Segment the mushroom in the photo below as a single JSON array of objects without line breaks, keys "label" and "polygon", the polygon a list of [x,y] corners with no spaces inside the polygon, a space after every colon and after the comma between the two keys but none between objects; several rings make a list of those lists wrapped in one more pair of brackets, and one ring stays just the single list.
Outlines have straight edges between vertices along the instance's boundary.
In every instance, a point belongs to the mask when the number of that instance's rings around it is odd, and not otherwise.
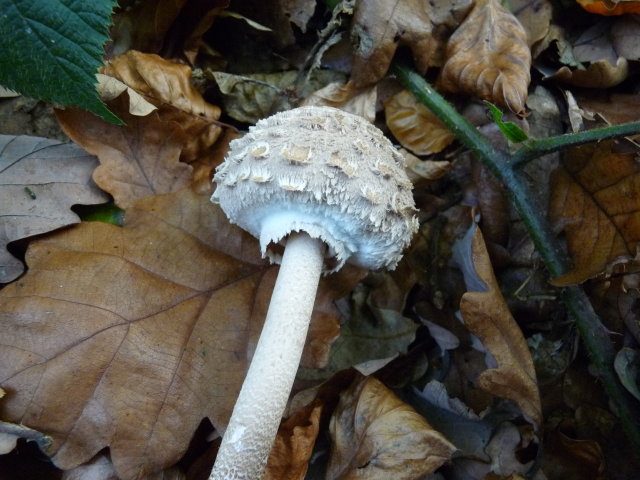
[{"label": "mushroom", "polygon": [[211,201],[219,204],[230,220],[259,239],[263,256],[281,264],[263,329],[244,382],[222,441],[210,480],[255,479],[261,478],[294,381],[306,337],[320,275],[337,271],[347,262],[370,269],[394,269],[418,227],[410,183],[404,170],[404,159],[382,132],[363,118],[334,108],[309,106],[279,113],[257,123],[244,137],[232,141],[225,161],[217,168],[214,180],[216,188]]}]

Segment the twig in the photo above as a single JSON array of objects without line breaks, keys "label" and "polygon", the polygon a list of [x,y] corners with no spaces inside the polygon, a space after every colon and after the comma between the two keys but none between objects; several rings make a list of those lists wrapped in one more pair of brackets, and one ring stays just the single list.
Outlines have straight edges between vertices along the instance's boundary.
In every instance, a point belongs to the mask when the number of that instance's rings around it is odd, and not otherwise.
[{"label": "twig", "polygon": [[[640,122],[638,122],[538,140],[531,140],[513,155],[498,149],[462,116],[418,74],[404,65],[394,63],[393,70],[404,87],[412,92],[420,102],[424,104],[448,127],[461,143],[471,150],[482,164],[486,166],[504,185],[530,236],[551,276],[555,277],[564,273],[569,262],[566,254],[557,239],[552,233],[542,209],[537,206],[525,180],[514,169],[525,162],[551,152],[574,145],[610,138],[625,136],[640,132]],[[574,322],[595,369],[610,399],[615,406],[623,428],[635,451],[640,451],[640,405],[625,389],[619,381],[613,367],[615,349],[607,330],[594,310],[588,298],[579,285],[563,289],[562,297]]]}]

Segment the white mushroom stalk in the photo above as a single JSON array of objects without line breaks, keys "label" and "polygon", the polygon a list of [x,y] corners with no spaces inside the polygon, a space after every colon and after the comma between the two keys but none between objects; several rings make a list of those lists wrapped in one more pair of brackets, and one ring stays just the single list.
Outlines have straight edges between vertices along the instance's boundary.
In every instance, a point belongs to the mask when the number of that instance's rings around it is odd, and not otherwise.
[{"label": "white mushroom stalk", "polygon": [[[302,107],[261,120],[243,138],[233,141],[227,159],[217,170],[214,180],[217,185],[212,201],[219,203],[229,219],[258,238],[264,255],[281,264],[264,326],[248,372],[222,441],[210,480],[260,479],[262,475],[295,378],[306,337],[320,275],[340,269],[346,261],[371,269],[394,268],[417,228],[410,182],[404,170],[404,159],[378,129],[362,118],[330,107]],[[276,251],[277,244],[286,244],[282,258]]]}]

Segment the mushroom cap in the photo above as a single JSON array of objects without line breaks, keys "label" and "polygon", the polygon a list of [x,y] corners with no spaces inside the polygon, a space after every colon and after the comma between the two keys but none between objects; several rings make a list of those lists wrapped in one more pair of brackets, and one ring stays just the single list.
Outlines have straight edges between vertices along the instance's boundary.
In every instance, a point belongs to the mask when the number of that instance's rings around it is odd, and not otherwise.
[{"label": "mushroom cap", "polygon": [[260,239],[263,258],[266,254],[275,262],[279,261],[276,246],[291,232],[303,231],[315,238],[320,238],[328,245],[326,271],[337,271],[346,261],[370,269],[395,268],[418,226],[410,182],[404,170],[404,159],[380,130],[363,118],[332,107],[309,106],[278,113],[257,123],[244,137],[232,141],[225,161],[217,168],[214,181],[217,185],[211,201],[219,204],[230,220]]}]

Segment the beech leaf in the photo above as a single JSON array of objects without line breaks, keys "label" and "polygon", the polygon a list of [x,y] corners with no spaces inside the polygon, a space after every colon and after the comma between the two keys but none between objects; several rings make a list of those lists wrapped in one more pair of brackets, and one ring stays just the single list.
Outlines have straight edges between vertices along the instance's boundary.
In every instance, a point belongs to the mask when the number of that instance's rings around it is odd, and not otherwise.
[{"label": "beech leaf", "polygon": [[91,174],[97,164],[97,160],[75,145],[37,137],[0,135],[0,283],[7,283],[18,277],[25,270],[22,262],[11,255],[6,248],[7,244],[13,241],[51,231],[80,221],[79,217],[69,208],[74,204],[96,204],[108,201],[108,196],[98,188],[91,179]]},{"label": "beech leaf", "polygon": [[423,477],[433,472],[449,459],[456,449],[444,436],[432,428],[424,418],[411,407],[400,400],[378,380],[372,377],[364,377],[356,379],[350,387],[343,393],[331,419],[329,428],[332,442],[331,455],[326,476],[327,480],[349,480],[365,478],[369,480],[410,480]]},{"label": "beech leaf", "polygon": [[430,3],[419,0],[361,0],[356,3],[351,36],[356,40],[351,80],[357,88],[375,83],[385,75],[398,46],[406,46],[411,49],[417,69],[422,73],[426,72],[436,47],[436,42],[432,35],[431,8]]},{"label": "beech leaf", "polygon": [[458,241],[454,247],[455,257],[463,272],[468,291],[461,297],[460,312],[469,331],[481,341],[488,353],[488,369],[483,371],[477,379],[478,387],[491,394],[514,401],[529,420],[537,428],[541,426],[542,414],[540,398],[533,361],[525,339],[513,317],[500,291],[482,235],[475,223],[469,230],[463,239]]},{"label": "beech leaf", "polygon": [[524,111],[530,77],[531,55],[525,30],[515,17],[504,9],[497,0],[478,0],[467,17],[449,39],[447,47],[447,59],[440,73],[439,83],[444,89],[454,92],[464,92],[503,106],[517,113]]},{"label": "beech leaf", "polygon": [[634,257],[640,237],[640,168],[633,153],[613,153],[613,141],[604,141],[597,144],[588,144],[571,149],[565,154],[561,165],[552,173],[551,180],[550,215],[552,222],[564,231],[574,266],[573,270],[553,280],[554,285],[568,285],[580,283],[605,271],[613,261]]},{"label": "beech leaf", "polygon": [[[18,421],[53,437],[52,459],[59,468],[70,469],[89,461],[98,452],[108,446],[114,467],[122,480],[155,479],[182,456],[202,419],[207,416],[218,430],[224,430],[258,339],[277,272],[260,259],[258,241],[228,222],[223,212],[209,201],[210,191],[197,194],[186,188],[178,193],[150,197],[135,203],[127,212],[124,227],[95,222],[85,223],[32,242],[27,252],[28,274],[0,290],[0,385],[8,392],[2,408],[6,421]],[[312,322],[334,327],[311,328],[312,352],[326,351],[336,335],[339,322],[333,301],[353,288],[354,279],[341,273],[322,280]],[[320,366],[320,362],[307,354],[306,364]],[[318,330],[331,332],[324,340],[318,336]]]}]

